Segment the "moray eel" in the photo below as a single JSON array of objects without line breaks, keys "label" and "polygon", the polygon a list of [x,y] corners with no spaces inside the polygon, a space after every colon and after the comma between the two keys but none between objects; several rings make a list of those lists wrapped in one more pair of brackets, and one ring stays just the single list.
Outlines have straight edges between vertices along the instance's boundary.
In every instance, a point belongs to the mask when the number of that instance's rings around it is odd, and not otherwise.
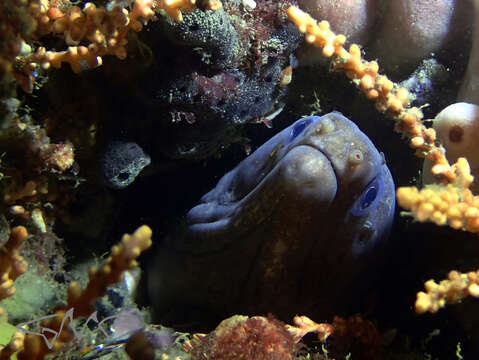
[{"label": "moray eel", "polygon": [[394,215],[395,204],[394,183],[383,157],[364,133],[352,122],[337,111],[320,117],[312,116],[300,119],[273,137],[221,178],[215,188],[202,197],[199,204],[189,211],[183,228],[167,237],[160,247],[149,275],[149,293],[160,321],[175,318],[172,312],[180,313],[191,320],[195,315],[184,315],[193,308],[214,312],[220,318],[235,313],[241,313],[249,315],[271,313],[288,322],[294,314],[302,313],[323,318],[343,311],[359,298],[360,290],[366,288],[385,255],[388,234]]}]

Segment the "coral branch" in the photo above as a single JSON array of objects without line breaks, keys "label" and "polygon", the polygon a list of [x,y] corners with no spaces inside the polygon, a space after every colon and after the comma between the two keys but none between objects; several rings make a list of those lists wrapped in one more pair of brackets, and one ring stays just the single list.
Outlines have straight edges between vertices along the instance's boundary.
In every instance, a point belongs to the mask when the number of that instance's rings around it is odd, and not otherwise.
[{"label": "coral branch", "polygon": [[150,247],[152,243],[151,238],[152,233],[150,228],[145,225],[137,229],[132,235],[128,234],[123,235],[121,243],[111,248],[111,254],[101,268],[91,267],[89,275],[89,282],[86,288],[82,291],[80,285],[76,282],[72,282],[68,290],[68,302],[65,309],[74,307],[77,316],[88,316],[94,309],[92,301],[99,297],[105,295],[107,286],[120,281],[124,271],[134,268],[139,265],[136,260],[141,253]]},{"label": "coral branch", "polygon": [[400,206],[411,211],[413,216],[420,221],[431,221],[439,225],[448,225],[456,229],[460,229],[475,233],[479,233],[479,196],[474,196],[469,188],[474,178],[470,174],[469,164],[465,158],[459,158],[453,168],[456,175],[456,180],[453,184],[443,185],[428,185],[423,189],[419,190],[415,187],[402,187],[397,190],[397,198]]},{"label": "coral branch", "polygon": [[[36,34],[42,36],[51,33],[63,36],[69,46],[67,50],[61,51],[49,51],[44,47],[39,47],[36,51],[24,56],[17,57],[15,75],[25,92],[32,92],[37,72],[37,65],[45,70],[52,67],[59,68],[62,63],[69,63],[75,73],[100,66],[103,62],[102,57],[106,55],[113,55],[120,59],[125,59],[127,55],[126,45],[128,41],[126,37],[129,30],[137,32],[141,31],[145,23],[153,18],[157,10],[162,9],[177,21],[182,21],[182,11],[190,11],[194,9],[196,0],[135,0],[130,11],[123,7],[117,6],[110,9],[99,7],[90,2],[85,4],[82,10],[79,6],[72,6],[63,13],[59,8],[52,6],[48,0],[43,0],[31,7],[30,11],[39,24]],[[212,10],[222,7],[219,1],[210,2]],[[79,45],[82,41],[90,43],[85,46]]]},{"label": "coral branch", "polygon": [[416,312],[420,314],[427,312],[435,313],[441,308],[445,307],[446,304],[450,304],[457,303],[469,296],[479,297],[479,271],[466,273],[461,273],[457,271],[451,271],[448,275],[448,279],[442,281],[438,284],[434,280],[430,280],[425,283],[426,292],[419,292],[417,295],[417,299],[415,305]]},{"label": "coral branch", "polygon": [[411,146],[416,149],[416,155],[431,160],[434,164],[431,168],[432,174],[444,184],[450,185],[434,185],[420,191],[414,187],[399,188],[397,194],[399,204],[405,208],[411,210],[416,219],[423,221],[430,220],[440,225],[447,224],[455,228],[479,233],[479,197],[473,195],[469,188],[473,180],[468,162],[465,158],[461,158],[451,165],[446,158],[444,149],[441,145],[437,145],[435,129],[426,128],[422,122],[423,114],[419,108],[409,107],[409,95],[407,90],[396,85],[384,75],[378,74],[378,62],[362,60],[361,51],[358,45],[352,44],[347,51],[344,47],[346,40],[345,35],[337,35],[330,30],[328,22],[324,21],[318,22],[308,14],[293,6],[288,9],[289,18],[298,26],[300,31],[306,33],[306,40],[316,46],[322,48],[324,57],[332,57],[332,70],[343,71],[368,98],[375,100],[377,109],[390,115],[395,120],[395,130],[409,138]]},{"label": "coral branch", "polygon": [[[332,70],[343,71],[369,99],[375,100],[377,110],[386,113],[394,119],[396,131],[404,135],[410,140],[410,144],[416,151],[416,155],[432,161],[431,173],[443,184],[430,185],[419,191],[416,187],[402,187],[397,190],[397,197],[399,205],[411,211],[413,216],[420,221],[432,221],[439,225],[448,225],[456,229],[479,233],[479,196],[475,196],[469,188],[474,180],[467,159],[461,158],[451,165],[445,155],[445,148],[436,142],[436,131],[431,128],[426,128],[422,122],[423,114],[419,108],[409,107],[409,95],[407,90],[395,84],[385,76],[378,74],[379,65],[375,62],[362,59],[360,47],[353,43],[347,51],[344,47],[346,40],[345,35],[337,35],[331,31],[327,21],[318,22],[308,14],[293,6],[288,9],[289,17],[306,36],[307,41],[320,48],[325,57],[332,57]],[[431,280],[425,284],[428,293],[420,292],[416,302],[416,312],[421,313],[428,311],[435,312],[447,303],[456,302],[469,295],[479,296],[478,273],[461,274],[453,270],[448,279],[438,284]]]},{"label": "coral branch", "polygon": [[315,46],[322,48],[322,52],[325,57],[332,57],[332,70],[344,72],[365,95],[376,102],[376,107],[380,112],[385,112],[395,120],[395,130],[410,139],[410,144],[416,151],[417,156],[432,160],[434,164],[431,170],[434,176],[443,182],[450,183],[455,181],[455,173],[453,168],[446,159],[444,148],[435,144],[436,134],[434,129],[427,128],[422,124],[423,114],[419,108],[409,106],[410,95],[406,89],[400,87],[385,76],[378,73],[380,67],[376,61],[367,61],[362,58],[360,47],[356,44],[351,44],[349,50],[345,50],[346,37],[340,34],[338,35],[331,31],[327,21],[318,22],[305,12],[296,7],[292,6],[288,9],[288,15],[302,33],[306,33],[306,40]]},{"label": "coral branch", "polygon": [[[192,11],[195,7],[196,0],[156,0],[156,5],[160,8],[164,9],[167,14],[177,21],[183,21],[182,12],[180,11]],[[217,10],[212,8],[210,9]]]},{"label": "coral branch", "polygon": [[[41,322],[41,326],[57,332],[62,328],[62,322],[64,326],[69,324],[68,310],[73,309],[73,318],[91,315],[94,310],[92,303],[94,300],[104,295],[108,286],[120,281],[124,271],[128,270],[139,265],[136,260],[140,254],[151,246],[151,238],[152,234],[151,229],[145,225],[137,229],[132,235],[128,234],[123,235],[121,243],[112,247],[111,254],[107,259],[103,266],[98,269],[94,267],[90,269],[89,282],[83,291],[77,282],[71,282],[68,291],[67,304],[57,306],[54,311],[57,316],[46,319]],[[41,337],[33,334],[26,334],[24,342],[24,348],[18,354],[18,360],[39,360],[43,359],[45,355],[56,351],[73,339],[74,333],[69,327],[64,327],[50,350]]]},{"label": "coral branch", "polygon": [[[86,3],[82,10],[77,6],[73,6],[64,13],[58,8],[52,7],[47,3],[40,7],[35,15],[41,25],[37,31],[41,35],[49,33],[62,34],[67,44],[72,45],[66,51],[48,51],[43,47],[28,55],[17,59],[17,68],[21,69],[21,72],[17,72],[17,76],[25,91],[31,92],[36,75],[36,68],[38,64],[44,69],[48,69],[52,66],[58,69],[64,61],[70,64],[74,72],[78,73],[88,68],[93,68],[102,65],[102,56],[113,55],[121,59],[126,58],[126,35],[128,30],[141,31],[142,27],[141,19],[148,20],[154,16],[153,0],[136,0],[130,13],[124,8],[118,7],[108,10],[103,7],[97,7],[92,3]],[[87,46],[77,46],[84,38],[91,43]]]},{"label": "coral branch", "polygon": [[[11,296],[15,293],[15,289],[13,285],[15,279],[26,271],[28,265],[24,259],[18,253],[18,249],[25,240],[27,239],[28,235],[26,228],[22,226],[18,226],[12,229],[10,236],[6,244],[0,251],[0,300],[4,299]],[[0,308],[0,314],[4,310]]]},{"label": "coral branch", "polygon": [[286,328],[293,337],[295,342],[299,342],[306,334],[314,332],[318,334],[318,339],[323,342],[334,332],[334,328],[332,325],[325,323],[317,323],[310,319],[306,316],[295,316],[293,321],[296,326],[286,325]]}]

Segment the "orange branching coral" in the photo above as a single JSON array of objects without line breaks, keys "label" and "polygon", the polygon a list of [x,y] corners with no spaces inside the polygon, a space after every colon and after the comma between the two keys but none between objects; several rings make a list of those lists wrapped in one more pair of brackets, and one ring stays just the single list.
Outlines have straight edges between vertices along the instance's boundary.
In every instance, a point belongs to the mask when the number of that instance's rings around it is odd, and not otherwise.
[{"label": "orange branching coral", "polygon": [[151,246],[151,238],[152,234],[151,229],[145,225],[137,229],[132,235],[128,234],[124,235],[120,244],[113,246],[111,250],[111,254],[101,268],[90,268],[89,282],[83,291],[77,282],[71,282],[68,291],[67,304],[58,306],[54,311],[56,316],[45,319],[41,322],[41,327],[50,329],[54,332],[61,332],[49,349],[41,337],[31,333],[25,336],[23,349],[19,352],[17,356],[19,360],[39,360],[43,359],[45,355],[58,350],[73,339],[74,334],[73,330],[68,327],[71,319],[84,316],[89,316],[94,310],[92,303],[95,299],[104,295],[108,286],[120,281],[124,271],[132,268],[138,266],[137,259],[140,254]]},{"label": "orange branching coral", "polygon": [[[26,271],[28,265],[24,259],[18,253],[18,249],[27,238],[28,234],[26,228],[22,226],[18,226],[13,228],[8,240],[4,246],[0,251],[0,300],[4,299],[11,296],[15,293],[14,283],[15,279]],[[4,310],[0,308],[0,314]]]},{"label": "orange branching coral", "polygon": [[[113,55],[121,59],[126,58],[126,35],[129,30],[140,31],[142,27],[141,19],[147,20],[153,17],[153,0],[135,0],[131,12],[118,6],[108,10],[103,7],[97,7],[92,3],[86,3],[82,10],[77,6],[72,6],[64,13],[56,7],[50,7],[48,0],[42,0],[39,6],[32,11],[39,24],[37,31],[40,36],[48,33],[63,34],[68,45],[74,45],[63,51],[47,51],[45,47],[40,47],[34,52],[24,57],[17,58],[17,68],[21,68],[21,72],[17,72],[17,77],[25,91],[31,92],[36,75],[36,66],[40,65],[44,70],[52,67],[59,68],[63,62],[68,62],[77,74],[86,68],[93,68],[102,65],[102,55]],[[84,38],[91,43],[87,46],[77,46]]]},{"label": "orange branching coral", "polygon": [[475,233],[479,233],[479,196],[474,196],[469,188],[473,180],[470,171],[469,165],[465,158],[459,158],[453,168],[456,175],[456,180],[453,184],[443,185],[429,185],[419,191],[416,187],[402,187],[397,190],[397,197],[399,205],[406,209],[410,210],[415,218],[420,221],[432,221],[439,225],[448,225],[456,229],[460,229]]},{"label": "orange branching coral", "polygon": [[[469,188],[473,181],[468,163],[465,158],[459,158],[453,168],[456,174],[456,179],[454,183],[445,185],[428,185],[419,191],[416,187],[402,187],[397,190],[397,197],[399,205],[411,211],[413,216],[420,221],[431,221],[439,225],[448,225],[456,229],[460,229],[479,234],[479,196],[473,194]],[[463,274],[456,271],[450,271],[448,279],[442,281],[438,284],[434,280],[430,280],[425,283],[426,292],[418,292],[415,307],[417,313],[421,314],[425,312],[436,312],[447,304],[456,303],[468,296],[479,297],[479,271]]]},{"label": "orange branching coral", "polygon": [[461,273],[457,271],[451,271],[448,275],[448,279],[444,280],[437,284],[434,280],[430,280],[425,283],[426,292],[418,292],[415,307],[416,312],[420,314],[427,312],[435,313],[441,308],[445,307],[446,304],[451,304],[460,302],[463,299],[469,296],[479,297],[479,271],[466,273]]},{"label": "orange branching coral", "polygon": [[[451,165],[446,158],[444,148],[436,143],[436,133],[434,129],[425,127],[422,122],[423,114],[419,108],[409,107],[409,95],[407,90],[395,84],[385,76],[378,74],[379,67],[377,62],[362,59],[360,47],[353,43],[347,51],[344,47],[346,40],[345,35],[337,35],[331,31],[327,21],[316,22],[310,15],[293,6],[288,9],[288,16],[298,27],[301,32],[306,33],[306,40],[316,46],[322,48],[324,57],[332,57],[332,69],[342,71],[359,87],[368,98],[376,101],[376,107],[379,111],[388,113],[395,121],[395,130],[406,136],[410,140],[410,144],[416,151],[417,156],[431,160],[434,164],[431,168],[431,172],[444,185],[430,185],[420,191],[415,187],[403,187],[398,189],[397,196],[399,205],[411,211],[413,216],[420,221],[432,221],[439,225],[447,224],[454,228],[479,233],[479,196],[474,196],[469,188],[473,180],[469,164],[465,158],[459,158],[456,163]],[[435,311],[449,302],[459,300],[466,295],[471,295],[470,286],[466,286],[460,291],[462,284],[466,284],[470,274],[464,277],[456,276],[457,272],[452,272],[454,279],[445,280],[438,285],[431,281],[426,284],[427,294],[420,291],[416,305],[417,312]],[[475,295],[476,284],[471,288]]]},{"label": "orange branching coral", "polygon": [[[183,21],[182,12],[180,11],[190,11],[195,8],[196,0],[157,0],[156,3],[157,6],[162,9],[170,16],[177,21]],[[211,8],[215,11],[216,9]],[[221,6],[217,7],[220,8]]]},{"label": "orange branching coral", "polygon": [[377,357],[381,350],[382,339],[376,328],[371,321],[364,319],[360,314],[356,314],[345,319],[337,316],[334,317],[332,324],[324,323],[317,323],[305,316],[295,316],[294,321],[296,326],[286,325],[287,330],[293,335],[295,342],[299,342],[303,337],[309,333],[317,333],[319,341],[324,342],[328,339],[330,335],[333,335],[332,340],[329,345],[329,350],[339,358],[343,358],[349,352],[354,349],[353,353],[355,357],[371,359]]},{"label": "orange branching coral", "polygon": [[[473,194],[469,188],[473,180],[467,160],[462,157],[453,165],[456,175],[456,180],[453,184],[441,185],[428,185],[423,189],[419,190],[415,187],[402,187],[397,190],[397,197],[399,205],[411,211],[413,216],[420,221],[432,221],[438,225],[448,225],[456,229],[460,229],[479,234],[479,196]],[[415,307],[417,313],[436,312],[447,304],[456,303],[468,296],[479,297],[479,271],[462,274],[456,271],[450,271],[448,280],[443,280],[438,284],[431,279],[425,283],[426,292],[418,292]]]},{"label": "orange branching coral", "polygon": [[295,316],[293,320],[295,326],[287,325],[286,324],[286,328],[294,338],[295,342],[299,342],[306,334],[314,332],[318,334],[318,339],[323,342],[334,332],[334,328],[332,325],[325,323],[317,323],[310,319],[306,316]]},{"label": "orange branching coral", "polygon": [[[38,37],[50,33],[62,35],[69,46],[67,50],[61,51],[49,51],[44,47],[40,47],[34,52],[26,56],[17,58],[17,69],[22,69],[15,74],[23,89],[28,92],[32,91],[38,65],[45,69],[52,67],[59,68],[63,62],[69,63],[76,74],[88,68],[93,68],[102,65],[102,56],[113,55],[120,59],[125,59],[127,54],[126,47],[127,41],[126,36],[129,30],[138,32],[142,30],[143,24],[154,17],[155,11],[161,9],[178,21],[182,21],[182,11],[189,11],[194,9],[196,0],[135,0],[130,12],[125,7],[116,6],[110,9],[99,7],[90,2],[85,4],[82,10],[79,6],[72,6],[63,12],[60,8],[51,5],[50,0],[40,0],[30,9],[33,16],[39,24],[36,33]],[[209,1],[211,10],[221,7],[221,3],[217,1]],[[79,45],[81,41],[90,42],[87,46]]]},{"label": "orange branching coral", "polygon": [[301,32],[306,33],[306,40],[316,46],[322,48],[324,57],[332,57],[332,69],[336,71],[343,71],[361,90],[369,99],[375,100],[377,109],[382,112],[387,112],[395,121],[395,130],[401,133],[410,139],[410,144],[416,151],[417,156],[432,160],[435,164],[432,168],[432,173],[442,181],[450,183],[455,181],[455,173],[452,167],[446,159],[443,147],[435,144],[436,134],[434,129],[427,128],[422,124],[423,114],[419,108],[409,106],[410,95],[406,89],[400,87],[385,76],[378,73],[380,67],[376,61],[367,61],[362,58],[360,47],[356,44],[350,44],[349,51],[345,49],[346,38],[343,34],[338,35],[331,31],[327,21],[318,22],[305,12],[292,5],[288,10],[289,17],[297,26]]},{"label": "orange branching coral", "polygon": [[446,186],[432,185],[420,191],[413,187],[399,188],[397,194],[399,204],[403,207],[411,210],[416,218],[421,221],[431,220],[440,225],[448,224],[454,228],[475,232],[479,232],[479,198],[473,195],[469,188],[473,180],[468,162],[465,158],[461,158],[454,164],[450,165],[445,155],[445,149],[440,145],[436,145],[436,133],[434,129],[425,127],[422,122],[423,115],[419,108],[409,108],[409,95],[407,90],[396,85],[384,75],[378,75],[379,65],[374,61],[369,62],[361,58],[361,51],[358,45],[352,44],[348,51],[343,47],[347,39],[342,35],[336,35],[330,29],[327,21],[317,22],[308,14],[295,7],[289,7],[288,13],[293,22],[298,26],[299,30],[306,33],[306,40],[314,45],[323,49],[324,56],[332,58],[332,69],[343,71],[363,91],[368,98],[375,100],[377,109],[383,112],[387,112],[396,121],[395,129],[409,138],[411,146],[416,149],[416,155],[433,161],[432,174],[445,183],[450,183]]},{"label": "orange branching coral", "polygon": [[68,303],[66,308],[74,308],[77,316],[88,316],[94,309],[92,301],[106,294],[106,288],[110,285],[120,281],[124,271],[131,269],[138,266],[137,259],[140,254],[151,246],[152,242],[151,238],[152,232],[148,226],[145,225],[138,228],[132,235],[128,234],[123,235],[121,243],[111,248],[111,254],[101,268],[91,267],[89,275],[89,282],[86,288],[82,290],[78,282],[72,282],[68,290]]}]

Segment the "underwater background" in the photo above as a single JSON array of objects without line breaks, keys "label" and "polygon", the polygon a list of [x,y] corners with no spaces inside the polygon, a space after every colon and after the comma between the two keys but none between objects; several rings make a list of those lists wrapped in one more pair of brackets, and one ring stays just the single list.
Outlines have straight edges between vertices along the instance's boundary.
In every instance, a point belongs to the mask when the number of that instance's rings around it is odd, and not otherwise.
[{"label": "underwater background", "polygon": [[63,0],[5,0],[0,3],[0,359],[475,359],[479,353],[479,202],[477,185],[479,122],[479,2],[475,0],[100,0],[92,2]]}]

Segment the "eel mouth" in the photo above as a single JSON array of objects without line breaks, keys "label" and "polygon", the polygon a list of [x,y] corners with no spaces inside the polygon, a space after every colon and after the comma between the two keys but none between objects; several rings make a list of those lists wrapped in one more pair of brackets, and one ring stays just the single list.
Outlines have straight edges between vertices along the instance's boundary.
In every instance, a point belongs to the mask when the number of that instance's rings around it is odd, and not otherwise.
[{"label": "eel mouth", "polygon": [[334,175],[337,181],[338,181],[338,170],[335,165],[327,151],[325,151],[317,146],[313,144],[303,144],[299,145],[298,143],[298,146],[306,146],[315,150],[321,154],[328,162],[330,167],[334,173]]},{"label": "eel mouth", "polygon": [[348,186],[355,184],[361,187],[366,184],[372,179],[369,175],[374,172],[374,168],[384,163],[383,159],[370,139],[359,129],[357,125],[339,113],[331,113],[322,117],[310,127],[304,137],[298,144],[308,145],[318,150],[325,157],[329,160],[334,171],[338,181]]},{"label": "eel mouth", "polygon": [[174,246],[184,251],[190,251],[198,254],[208,252],[221,251],[231,245],[238,239],[247,238],[247,234],[262,226],[269,226],[271,219],[279,208],[301,207],[305,204],[315,204],[325,212],[337,197],[338,180],[331,162],[324,153],[315,147],[309,145],[299,144],[289,149],[259,183],[258,181],[241,200],[223,206],[213,201],[197,205],[187,215],[187,226],[184,233],[185,237],[180,240],[176,239]]},{"label": "eel mouth", "polygon": [[[328,151],[328,147],[332,146],[336,141],[314,141],[313,137],[328,138],[337,136],[343,132],[342,127],[337,126],[337,120],[326,118],[326,129],[331,131],[324,131],[324,126],[319,125],[322,121],[315,121],[302,132],[291,139],[294,127],[269,148],[269,152],[262,154],[256,160],[263,160],[260,164],[253,162],[253,166],[257,165],[254,178],[242,190],[241,196],[235,198],[219,197],[219,193],[212,193],[210,198],[207,193],[202,202],[190,210],[186,217],[185,237],[182,246],[177,242],[175,246],[185,247],[194,246],[191,251],[198,253],[219,250],[227,246],[244,231],[249,231],[259,225],[273,213],[284,194],[298,191],[298,196],[290,197],[296,199],[303,197],[322,204],[332,203],[336,197],[339,184],[338,171],[333,160],[334,151]],[[228,192],[228,188],[220,186],[219,190]],[[282,186],[287,186],[286,192],[282,191]],[[277,176],[284,178],[278,182]],[[196,240],[190,243],[191,238]]]},{"label": "eel mouth", "polygon": [[[334,137],[342,133],[345,131],[337,126],[337,120],[333,120],[324,116],[322,117],[314,116],[315,119],[305,128],[306,133],[303,134],[303,138],[291,147],[279,157],[277,155],[284,146],[289,146],[283,142],[291,142],[295,140],[290,138],[295,136],[295,127],[292,128],[288,137],[290,139],[285,139],[275,147],[268,160],[276,164],[272,166],[268,166],[268,171],[258,178],[256,182],[252,183],[242,196],[237,198],[235,202],[240,202],[257,189],[276,167],[290,152],[301,146],[306,146],[317,151],[328,161],[329,165],[333,171],[337,181],[338,179],[338,169],[330,154],[325,147],[318,146],[312,139],[317,136],[326,137]],[[351,151],[349,146],[347,152]],[[304,120],[310,117],[303,119]]]},{"label": "eel mouth", "polygon": [[[226,204],[222,204],[215,201],[204,202],[191,209],[187,216],[189,229],[205,230],[209,227],[225,227],[229,224],[229,220],[237,216],[239,212],[244,213],[255,208],[250,204],[259,198],[262,203],[266,200],[260,195],[264,191],[271,191],[272,186],[276,188],[274,177],[283,175],[287,180],[288,187],[303,190],[314,196],[314,193],[322,193],[318,188],[334,181],[335,188],[337,189],[338,183],[337,173],[333,163],[326,153],[317,147],[309,144],[299,143],[292,147],[280,157],[276,159],[275,163],[267,173],[251,185],[241,198]],[[276,195],[272,197],[270,205],[262,208],[268,211],[273,209],[280,198],[279,193],[281,189],[276,189]],[[263,213],[263,217],[268,216]]]},{"label": "eel mouth", "polygon": [[[333,161],[331,153],[327,150],[325,146],[320,146],[313,141],[307,141],[307,140],[311,140],[313,136],[317,135],[321,135],[323,137],[333,137],[338,135],[344,131],[341,129],[336,129],[333,131],[323,134],[319,134],[317,129],[318,125],[316,125],[316,129],[311,129],[311,132],[315,132],[313,134],[309,134],[306,141],[299,143],[295,146],[307,146],[317,151],[328,160],[329,164],[332,169],[338,182],[339,176],[339,169],[337,168],[337,164]],[[349,153],[350,149],[349,145],[346,151]],[[325,144],[322,141],[321,143],[323,145]]]},{"label": "eel mouth", "polygon": [[[306,147],[317,152],[324,162],[328,163],[322,166],[332,169],[337,184],[339,181],[337,164],[332,159],[331,152],[327,150],[328,142],[322,141],[313,141],[315,137],[325,138],[336,137],[343,132],[342,128],[338,127],[337,120],[323,117],[318,117],[314,121],[309,124],[303,133],[301,138],[291,138],[295,131],[294,127],[281,139],[277,145],[273,147],[261,167],[262,170],[258,172],[261,176],[256,177],[254,182],[249,183],[243,190],[241,196],[225,201],[216,197],[210,200],[203,201],[191,209],[187,215],[187,222],[189,227],[193,227],[205,225],[212,225],[225,226],[237,210],[239,204],[248,202],[248,198],[252,197],[260,191],[277,167],[287,156],[301,147]],[[285,151],[285,147],[289,148]]]}]

